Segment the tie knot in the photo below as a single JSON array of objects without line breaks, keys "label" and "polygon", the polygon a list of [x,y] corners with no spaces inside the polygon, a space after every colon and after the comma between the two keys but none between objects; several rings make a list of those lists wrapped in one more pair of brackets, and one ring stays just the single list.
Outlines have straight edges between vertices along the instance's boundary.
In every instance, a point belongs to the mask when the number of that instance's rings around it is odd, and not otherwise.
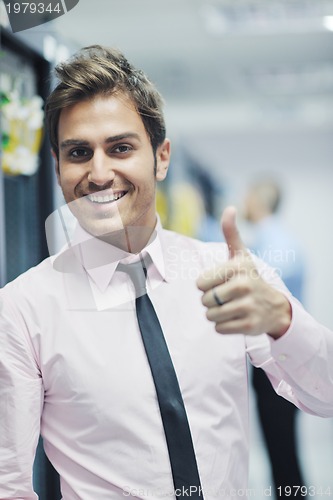
[{"label": "tie knot", "polygon": [[146,280],[147,270],[144,263],[140,259],[139,261],[127,264],[118,263],[117,270],[123,272],[127,273],[131,279],[134,285],[136,293],[136,297],[142,296],[147,293],[146,284]]}]

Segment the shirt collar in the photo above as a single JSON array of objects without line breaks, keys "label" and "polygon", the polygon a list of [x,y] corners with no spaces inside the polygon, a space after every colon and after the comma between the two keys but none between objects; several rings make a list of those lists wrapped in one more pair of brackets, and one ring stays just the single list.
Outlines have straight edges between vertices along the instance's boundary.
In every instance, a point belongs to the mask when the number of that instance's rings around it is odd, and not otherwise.
[{"label": "shirt collar", "polygon": [[56,256],[53,262],[54,268],[62,272],[87,272],[89,276],[101,291],[105,291],[111,280],[119,262],[128,263],[137,260],[141,257],[145,260],[148,254],[154,269],[162,280],[166,280],[166,272],[161,234],[163,230],[158,215],[155,228],[147,245],[139,254],[133,254],[120,249],[104,241],[94,237],[88,233],[78,224],[77,225],[73,235],[72,240],[66,249]]}]

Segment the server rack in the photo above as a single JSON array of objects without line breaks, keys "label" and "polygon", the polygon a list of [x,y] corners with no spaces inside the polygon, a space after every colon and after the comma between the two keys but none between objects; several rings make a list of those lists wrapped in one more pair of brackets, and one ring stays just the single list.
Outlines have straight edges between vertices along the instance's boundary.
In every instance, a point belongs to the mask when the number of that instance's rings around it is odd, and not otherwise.
[{"label": "server rack", "polygon": [[[0,167],[0,287],[48,256],[47,244],[45,234],[44,223],[47,217],[53,210],[53,168],[47,139],[45,137],[40,153],[40,166],[38,172],[31,176],[18,175],[14,176],[4,174]],[[24,83],[34,89],[35,93],[45,99],[49,91],[50,65],[48,61],[25,41],[4,28],[1,28],[1,58],[0,62],[2,71],[20,71],[22,67],[27,68],[27,75],[31,77],[31,81]],[[59,500],[61,496],[58,476],[44,454],[41,439],[40,441],[34,466],[34,487],[39,496],[40,500]]]},{"label": "server rack", "polygon": [[5,209],[4,198],[3,177],[2,170],[0,167],[0,288],[6,283],[6,255],[5,234]]}]

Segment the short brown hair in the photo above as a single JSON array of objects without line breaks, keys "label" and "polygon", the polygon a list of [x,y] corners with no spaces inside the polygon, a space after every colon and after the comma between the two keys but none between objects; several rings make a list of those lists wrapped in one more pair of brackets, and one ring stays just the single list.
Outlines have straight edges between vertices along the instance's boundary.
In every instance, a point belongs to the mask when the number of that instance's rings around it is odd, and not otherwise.
[{"label": "short brown hair", "polygon": [[92,45],[82,49],[67,61],[58,65],[55,69],[59,82],[46,101],[45,111],[47,124],[51,145],[57,157],[59,153],[58,142],[58,124],[61,111],[65,108],[87,99],[99,95],[110,95],[118,92],[126,94],[132,101],[141,117],[155,154],[157,147],[165,140],[165,125],[163,113],[163,101],[161,95],[143,72],[131,65],[122,53],[115,49],[105,47],[98,45]]}]

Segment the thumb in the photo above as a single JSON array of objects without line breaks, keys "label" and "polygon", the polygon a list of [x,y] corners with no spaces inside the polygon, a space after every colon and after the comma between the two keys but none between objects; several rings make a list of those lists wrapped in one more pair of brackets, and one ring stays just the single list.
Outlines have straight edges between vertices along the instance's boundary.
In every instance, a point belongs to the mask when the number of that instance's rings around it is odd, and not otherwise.
[{"label": "thumb", "polygon": [[230,259],[240,254],[247,254],[246,248],[241,238],[237,227],[236,220],[236,215],[237,211],[234,206],[227,206],[223,212],[221,220],[221,224],[223,233],[227,244],[229,249],[229,253]]}]

